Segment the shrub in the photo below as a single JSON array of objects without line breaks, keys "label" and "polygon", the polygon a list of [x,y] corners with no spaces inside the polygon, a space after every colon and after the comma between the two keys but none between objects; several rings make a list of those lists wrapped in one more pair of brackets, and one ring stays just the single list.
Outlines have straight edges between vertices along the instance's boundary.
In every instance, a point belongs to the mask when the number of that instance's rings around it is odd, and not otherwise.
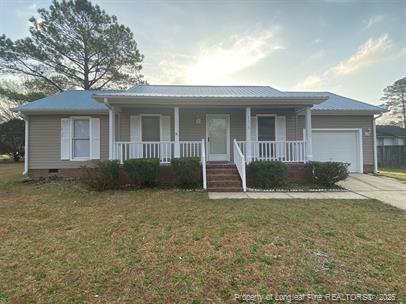
[{"label": "shrub", "polygon": [[153,187],[157,185],[159,180],[159,158],[147,158],[145,159],[129,159],[124,162],[123,167],[131,183],[143,187]]},{"label": "shrub", "polygon": [[341,162],[310,162],[312,173],[313,182],[316,184],[328,187],[332,187],[336,183],[341,180],[345,180],[348,176],[348,168],[349,164]]},{"label": "shrub", "polygon": [[199,158],[174,158],[171,162],[172,169],[175,177],[176,185],[182,188],[195,188],[200,186],[201,180],[201,175],[200,162]]},{"label": "shrub", "polygon": [[287,165],[279,161],[254,161],[249,164],[250,172],[250,184],[251,186],[263,189],[268,189],[275,188],[283,186],[287,184],[288,169]]},{"label": "shrub", "polygon": [[115,189],[119,188],[119,162],[116,160],[107,160],[105,161],[93,161],[91,166],[83,166],[83,173],[81,177],[81,181],[90,188],[97,191],[102,191],[110,189]]}]

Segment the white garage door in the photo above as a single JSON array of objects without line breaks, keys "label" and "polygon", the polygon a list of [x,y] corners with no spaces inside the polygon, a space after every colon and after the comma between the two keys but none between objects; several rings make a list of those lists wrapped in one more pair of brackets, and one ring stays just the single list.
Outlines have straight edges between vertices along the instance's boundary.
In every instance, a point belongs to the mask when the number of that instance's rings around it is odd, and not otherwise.
[{"label": "white garage door", "polygon": [[344,131],[340,130],[335,131],[329,130],[313,130],[312,136],[313,146],[313,159],[316,161],[332,161],[345,162],[350,164],[349,169],[350,172],[362,172],[361,168],[359,131]]}]

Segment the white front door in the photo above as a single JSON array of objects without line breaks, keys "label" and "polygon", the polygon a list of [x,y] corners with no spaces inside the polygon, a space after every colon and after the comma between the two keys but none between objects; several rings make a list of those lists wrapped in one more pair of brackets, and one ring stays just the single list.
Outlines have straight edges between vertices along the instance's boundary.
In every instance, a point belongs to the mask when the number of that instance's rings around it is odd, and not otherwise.
[{"label": "white front door", "polygon": [[230,145],[229,115],[225,114],[208,114],[206,117],[206,135],[208,154],[208,161],[226,161],[230,160],[230,149],[229,145]]}]

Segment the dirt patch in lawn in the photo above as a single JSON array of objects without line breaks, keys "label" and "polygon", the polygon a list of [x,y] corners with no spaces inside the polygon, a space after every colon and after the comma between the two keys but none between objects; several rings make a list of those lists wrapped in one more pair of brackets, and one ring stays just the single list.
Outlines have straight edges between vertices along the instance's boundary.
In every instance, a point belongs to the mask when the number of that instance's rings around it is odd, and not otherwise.
[{"label": "dirt patch in lawn", "polygon": [[399,301],[405,301],[406,213],[373,200],[336,201],[322,200],[209,200],[206,193],[149,190],[96,193],[87,191],[75,182],[53,181],[48,183],[22,184],[0,173],[0,302],[95,302],[180,303],[235,302],[234,295],[244,293],[261,294],[336,293],[396,293]]}]

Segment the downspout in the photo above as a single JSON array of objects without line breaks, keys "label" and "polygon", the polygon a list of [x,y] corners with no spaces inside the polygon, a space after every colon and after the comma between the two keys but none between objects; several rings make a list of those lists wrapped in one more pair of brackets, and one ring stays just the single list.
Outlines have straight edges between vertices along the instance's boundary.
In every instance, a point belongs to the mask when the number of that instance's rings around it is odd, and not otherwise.
[{"label": "downspout", "polygon": [[379,173],[378,168],[377,151],[377,146],[376,129],[376,119],[380,118],[383,114],[384,113],[382,113],[375,117],[374,115],[373,120],[373,133],[374,147],[373,151],[374,159],[374,172],[375,174]]},{"label": "downspout", "polygon": [[24,175],[28,174],[29,166],[28,167],[29,151],[29,120],[27,116],[24,116],[25,126],[25,138],[24,157],[24,170],[23,175]]}]

